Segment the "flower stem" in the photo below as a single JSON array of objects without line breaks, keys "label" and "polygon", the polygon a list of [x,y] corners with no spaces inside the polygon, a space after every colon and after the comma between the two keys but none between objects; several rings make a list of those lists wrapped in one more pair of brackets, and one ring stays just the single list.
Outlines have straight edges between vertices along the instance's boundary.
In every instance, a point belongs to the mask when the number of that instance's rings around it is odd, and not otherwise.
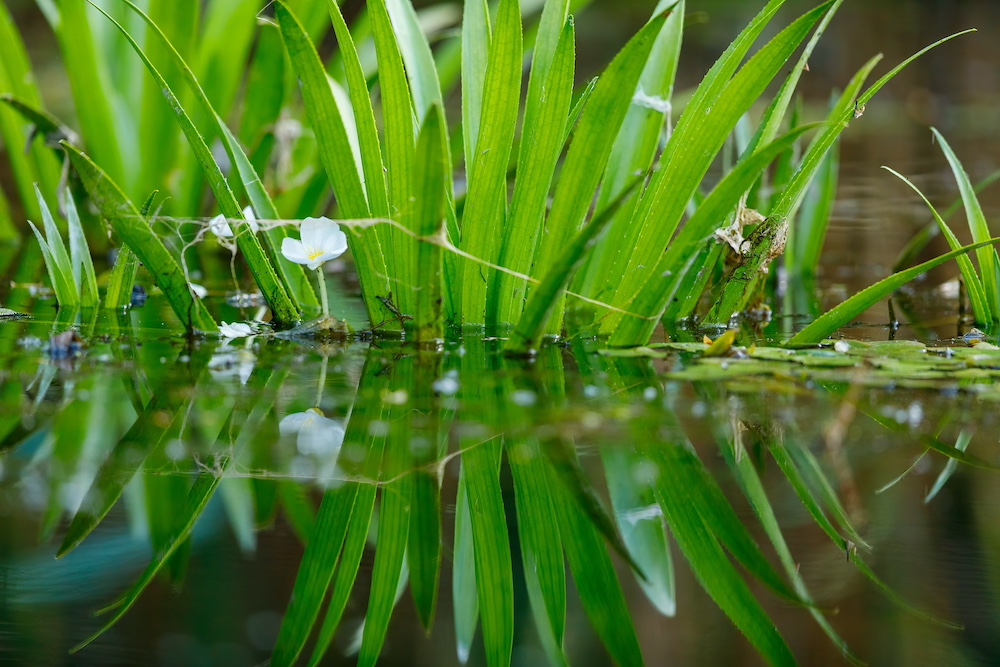
[{"label": "flower stem", "polygon": [[324,318],[329,317],[329,307],[325,276],[322,265],[317,270],[319,281],[319,289],[321,298],[322,314]]},{"label": "flower stem", "polygon": [[324,391],[327,376],[328,358],[325,354],[322,359],[322,360],[316,398],[315,407],[320,408]]}]

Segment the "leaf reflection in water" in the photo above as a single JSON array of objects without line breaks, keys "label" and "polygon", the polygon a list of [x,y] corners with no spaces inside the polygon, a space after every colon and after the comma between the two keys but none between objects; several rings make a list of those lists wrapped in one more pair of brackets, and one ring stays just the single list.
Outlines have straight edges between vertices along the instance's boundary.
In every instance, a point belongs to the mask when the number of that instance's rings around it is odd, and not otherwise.
[{"label": "leaf reflection in water", "polygon": [[[116,503],[141,516],[144,499],[153,555],[145,572],[114,605],[105,625],[80,646],[97,639],[126,613],[163,571],[179,584],[186,568],[191,532],[219,488],[229,520],[248,553],[257,547],[252,527],[271,525],[280,508],[304,539],[305,550],[275,645],[271,664],[317,663],[334,647],[351,600],[367,595],[364,623],[355,633],[360,663],[373,664],[394,632],[388,623],[407,590],[428,633],[433,629],[442,577],[450,563],[458,659],[467,660],[477,624],[491,665],[510,662],[522,609],[515,604],[516,587],[525,586],[532,620],[549,663],[567,663],[567,589],[571,580],[594,633],[617,664],[643,664],[635,626],[631,577],[662,615],[685,614],[676,595],[674,555],[679,552],[715,603],[769,663],[791,664],[793,653],[770,617],[765,599],[775,596],[813,616],[838,651],[855,661],[822,599],[811,594],[772,499],[776,486],[764,477],[765,460],[772,460],[820,533],[890,599],[929,620],[943,624],[890,590],[864,561],[868,546],[841,503],[836,480],[806,444],[822,434],[822,418],[797,419],[794,409],[802,392],[773,392],[775,382],[798,383],[773,372],[776,364],[800,367],[817,359],[815,351],[768,354],[765,347],[732,364],[762,364],[759,378],[737,369],[722,383],[698,379],[698,368],[716,363],[696,345],[632,356],[596,355],[579,342],[569,350],[547,346],[532,363],[502,357],[499,341],[468,339],[439,352],[399,343],[325,345],[318,356],[295,343],[267,337],[250,350],[200,344],[168,365],[146,356],[129,359],[150,381],[151,395],[136,397],[137,414],[113,420],[116,400],[84,404],[91,381],[77,383],[40,399],[35,428],[55,428],[57,446],[35,458],[61,461],[62,470],[91,470],[63,480],[85,490],[69,508],[53,493],[51,512],[75,512],[59,555],[86,541]],[[809,396],[832,423],[858,371],[854,365],[819,365],[816,372],[845,379]],[[940,442],[927,413],[916,449],[929,448],[958,462],[980,464],[978,456]],[[885,420],[863,394],[852,394],[859,406],[855,418],[888,435],[901,425]],[[249,355],[237,372],[219,372],[220,355]],[[76,433],[88,432],[86,448],[73,447]],[[852,351],[872,359],[872,348],[852,344]],[[104,396],[114,375],[99,376]],[[375,559],[370,575],[361,565],[366,555]],[[896,356],[910,360],[914,351],[907,345]]]}]

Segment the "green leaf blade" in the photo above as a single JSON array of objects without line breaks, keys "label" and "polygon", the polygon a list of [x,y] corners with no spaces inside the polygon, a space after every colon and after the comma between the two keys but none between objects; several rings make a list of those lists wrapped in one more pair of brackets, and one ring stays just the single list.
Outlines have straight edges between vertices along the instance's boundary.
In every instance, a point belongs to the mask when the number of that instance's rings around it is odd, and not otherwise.
[{"label": "green leaf blade", "polygon": [[[319,156],[334,192],[341,216],[360,220],[371,215],[343,118],[334,98],[322,63],[302,24],[285,2],[275,2],[275,13],[289,58],[298,77],[304,104],[316,136]],[[352,255],[356,262],[367,314],[372,325],[391,319],[392,315],[377,297],[385,297],[389,291],[386,260],[378,236],[373,229],[352,229]]]},{"label": "green leaf blade", "polygon": [[[545,95],[530,114],[526,108],[515,183],[505,230],[500,241],[499,264],[514,272],[526,275],[530,273],[544,217],[549,190],[563,146],[571,101],[575,64],[575,31],[571,20],[564,25],[551,61],[548,76],[538,95]],[[523,311],[527,289],[526,281],[509,273],[497,271],[494,278],[495,286],[487,303],[487,324],[496,326],[515,322]],[[536,76],[535,65],[532,70],[532,82]]]},{"label": "green leaf blade", "polygon": [[979,243],[975,243],[944,254],[938,257],[906,270],[900,271],[864,289],[824,314],[783,344],[787,347],[808,347],[819,343],[841,327],[847,324],[873,305],[913,279],[950,260],[980,248],[1000,243],[1000,238],[995,238]]},{"label": "green leaf blade", "polygon": [[[647,23],[618,53],[598,80],[582,113],[557,183],[551,209],[546,221],[546,233],[540,240],[532,276],[539,277],[547,275],[574,234],[580,229],[613,147],[616,134],[632,103],[632,98],[621,91],[635,91],[650,53],[666,20],[666,14],[660,14]],[[563,298],[555,306],[547,332],[558,334],[561,328]]]},{"label": "green leaf blade", "polygon": [[63,147],[92,199],[102,214],[155,278],[157,284],[163,291],[175,313],[188,328],[208,333],[215,333],[219,328],[201,300],[192,292],[181,268],[146,223],[144,218],[126,198],[116,184],[85,155],[65,142]]},{"label": "green leaf blade", "polygon": [[[123,26],[102,10],[98,8],[119,30],[142,61],[149,73],[159,85],[206,177],[224,216],[231,220],[243,220],[243,213],[210,150],[176,95],[139,45]],[[300,314],[276,274],[273,266],[264,253],[257,238],[246,225],[241,225],[236,234],[236,242],[249,268],[273,313],[274,319],[280,324],[289,325],[298,322]]]},{"label": "green leaf blade", "polygon": [[[480,122],[480,131],[472,161],[467,166],[469,186],[462,221],[462,247],[464,251],[486,262],[495,263],[500,249],[500,235],[507,204],[506,195],[506,173],[517,121],[521,87],[522,31],[520,9],[517,0],[501,0],[499,7],[483,84],[483,97],[490,102],[483,106]],[[487,288],[493,275],[493,270],[476,262],[466,261],[462,264],[461,285],[461,319],[463,325],[478,328],[486,323]]]}]

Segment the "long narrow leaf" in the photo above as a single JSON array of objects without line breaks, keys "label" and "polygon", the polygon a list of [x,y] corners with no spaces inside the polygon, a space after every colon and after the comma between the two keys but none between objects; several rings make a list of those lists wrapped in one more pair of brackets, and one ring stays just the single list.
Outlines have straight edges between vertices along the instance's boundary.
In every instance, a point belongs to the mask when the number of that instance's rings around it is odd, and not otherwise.
[{"label": "long narrow leaf", "polygon": [[556,489],[558,524],[567,559],[582,606],[591,624],[615,663],[624,667],[638,667],[643,664],[641,652],[625,599],[600,532],[566,487]]},{"label": "long narrow leaf", "polygon": [[52,215],[39,189],[35,185],[35,196],[41,211],[43,227],[45,234],[44,240],[36,227],[32,223],[31,228],[41,244],[46,263],[58,301],[60,305],[73,306],[79,304],[80,288],[74,277],[74,273],[67,249]]},{"label": "long narrow leaf", "polygon": [[[670,8],[670,13],[654,45],[639,81],[637,89],[609,157],[606,171],[595,206],[599,210],[613,199],[636,173],[647,173],[651,167],[657,150],[664,139],[664,129],[669,133],[672,116],[671,101],[683,34],[686,2],[673,0],[660,0],[653,12],[654,16]],[[620,239],[619,243],[598,245],[587,266],[580,272],[584,275],[575,289],[592,298],[605,298],[605,291],[613,288],[631,249],[629,243],[636,230],[631,222],[638,196],[633,200],[621,208],[612,223],[608,232],[611,238]]]},{"label": "long narrow leaf", "polygon": [[[546,203],[559,156],[563,149],[573,88],[575,49],[575,34],[572,21],[567,21],[560,35],[556,50],[552,57],[548,75],[541,90],[544,95],[534,108],[530,118],[527,106],[520,145],[516,180],[499,252],[499,265],[525,276],[530,272],[539,236],[542,232],[540,221],[544,218]],[[496,272],[493,287],[487,303],[487,324],[512,324],[522,314],[527,288],[526,281],[506,272]],[[531,82],[535,81],[536,71],[533,65]],[[546,10],[556,3],[547,3]]]},{"label": "long narrow leaf", "polygon": [[[556,264],[566,246],[582,224],[613,147],[615,137],[631,105],[631,97],[622,91],[634,91],[653,47],[666,19],[666,14],[660,14],[647,23],[617,54],[598,81],[582,114],[560,174],[551,209],[546,221],[546,233],[540,241],[532,274],[536,277],[547,276]],[[561,327],[564,298],[560,297],[554,305],[547,332],[558,334]]]},{"label": "long narrow leaf", "polygon": [[[134,285],[139,266],[138,256],[127,246],[118,247],[118,252],[107,283],[104,302],[104,309],[120,310],[130,305]],[[154,190],[147,198],[140,209],[139,213],[144,219],[149,215],[159,190]]]},{"label": "long narrow leaf", "polygon": [[122,618],[157,574],[167,560],[187,539],[195,523],[214,493],[229,463],[228,457],[215,457],[206,463],[213,471],[199,474],[184,503],[178,514],[179,519],[164,548],[157,553],[138,581],[134,583],[123,599],[117,603],[117,607],[112,615],[99,630],[74,648],[72,652],[79,651],[102,635]]},{"label": "long narrow leaf", "polygon": [[[946,140],[936,128],[931,129],[948,161],[960,190],[965,208],[970,231],[974,242],[981,243],[990,239],[990,229],[969,176]],[[1000,321],[1000,284],[998,284],[997,273],[1000,269],[1000,259],[995,248],[982,246],[975,251],[980,271],[980,276],[992,321]]]},{"label": "long narrow leaf", "polygon": [[[414,164],[415,138],[413,100],[404,69],[403,59],[384,0],[373,0],[368,6],[378,65],[379,86],[385,138],[384,150],[390,217],[401,221],[408,216],[411,205],[409,197],[416,168]],[[390,283],[390,295],[401,313],[412,316],[415,299],[414,280],[415,245],[413,240],[397,229],[389,228],[383,237],[386,267],[389,275],[395,282]]]},{"label": "long narrow leaf", "polygon": [[[142,91],[140,111],[138,118],[139,128],[138,134],[142,143],[142,153],[148,156],[155,154],[157,159],[141,159],[137,190],[142,192],[164,187],[168,172],[175,167],[182,139],[176,125],[172,120],[173,112],[163,101],[163,93],[161,87],[155,79],[147,77],[142,80]],[[198,3],[178,2],[171,0],[150,0],[147,6],[149,25],[169,39],[169,46],[154,40],[146,40],[145,49],[152,62],[163,63],[170,50],[175,48],[189,58],[196,43],[200,10]],[[176,67],[165,67],[161,70],[165,80],[173,89],[180,90],[181,76]],[[154,29],[148,28],[146,34],[151,34]]]},{"label": "long narrow leaf", "polygon": [[[870,73],[881,59],[880,55],[872,58],[856,72],[828,115],[826,130],[813,140],[802,159],[795,173],[782,192],[781,196],[771,210],[771,214],[784,216],[788,219],[794,218],[809,188],[834,143],[848,124],[847,119],[853,115],[859,92]],[[813,268],[801,256],[800,250],[804,250],[807,243],[818,244],[817,239],[824,230],[801,229],[806,240],[798,241],[800,225],[792,225],[789,232],[789,242],[786,252],[786,267],[798,272],[811,272]]]},{"label": "long narrow leaf", "polygon": [[[319,155],[334,192],[341,215],[347,218],[368,218],[370,213],[356,163],[347,157],[353,155],[343,119],[335,101],[322,64],[302,25],[284,2],[275,2],[275,11],[288,54],[299,80],[304,103],[316,135]],[[352,253],[357,266],[367,313],[372,325],[391,319],[392,315],[377,297],[387,297],[390,290],[387,279],[386,261],[377,236],[372,229],[362,230],[352,229],[353,236]]]},{"label": "long narrow leaf", "polygon": [[[471,163],[467,164],[469,186],[462,221],[462,248],[473,256],[494,264],[500,252],[500,231],[506,214],[507,194],[506,173],[517,121],[521,87],[522,29],[518,0],[500,0],[483,86],[483,97],[489,102],[483,106],[478,139]],[[485,324],[487,292],[494,270],[467,260],[462,266],[461,283],[461,324],[475,327]]]},{"label": "long narrow leaf", "polygon": [[751,457],[738,455],[735,442],[730,438],[717,438],[730,466],[734,471],[742,488],[778,555],[786,574],[792,582],[799,597],[810,603],[809,612],[833,643],[855,665],[863,664],[850,650],[846,642],[830,624],[823,613],[813,604],[798,565],[790,551],[779,524],[773,508]]},{"label": "long narrow leaf", "polygon": [[[760,149],[751,158],[743,160],[717,185],[681,230],[657,263],[655,270],[634,300],[627,306],[631,313],[648,315],[644,318],[626,315],[609,340],[611,346],[629,346],[647,342],[661,316],[688,272],[682,265],[685,257],[696,257],[698,248],[716,229],[741,196],[777,156],[792,145],[810,127],[802,126]],[[704,268],[692,266],[692,270]]]},{"label": "long narrow leaf", "polygon": [[545,331],[546,324],[555,315],[569,282],[586,257],[587,251],[593,247],[622,204],[641,183],[641,177],[635,177],[631,183],[603,210],[596,214],[567,244],[555,258],[540,284],[532,293],[521,317],[504,349],[515,354],[525,354],[537,348]]},{"label": "long narrow leaf", "polygon": [[[927,493],[924,500],[925,504],[930,502],[941,490],[953,474],[958,465],[958,461],[954,458],[949,458],[945,466],[935,481],[934,485]],[[956,441],[955,448],[958,451],[965,451],[971,440],[972,434],[963,430]]]},{"label": "long narrow leaf", "polygon": [[421,27],[417,13],[414,9],[412,2],[405,0],[387,0],[386,5],[396,39],[407,74],[418,123],[421,125],[436,104],[443,112],[444,106],[437,70],[429,43]]},{"label": "long narrow leaf", "polygon": [[514,629],[513,579],[510,546],[498,473],[500,446],[498,439],[484,443],[466,443],[463,449],[462,463],[466,473],[468,498],[474,546],[476,585],[487,663],[492,667],[502,667],[510,663]]},{"label": "long narrow leaf", "polygon": [[861,291],[827,312],[784,343],[785,347],[808,347],[819,343],[841,327],[847,324],[876,303],[915,278],[950,260],[986,246],[1000,244],[1000,238],[994,238],[986,241],[962,247],[916,266],[893,274]]},{"label": "long narrow leaf", "polygon": [[69,158],[84,184],[92,200],[97,206],[103,216],[152,274],[179,318],[188,328],[209,333],[217,331],[217,326],[200,299],[193,293],[184,276],[184,272],[146,223],[144,218],[126,198],[118,187],[85,155],[65,142],[61,142]]},{"label": "long narrow leaf", "polygon": [[[58,166],[54,155],[39,142],[34,142],[27,153],[21,151],[20,146],[25,138],[24,124],[34,122],[25,116],[22,120],[10,109],[0,108],[0,139],[7,148],[5,153],[12,172],[13,182],[28,218],[39,219],[41,214],[33,195],[33,184],[39,183],[46,196],[54,196],[58,176]],[[0,94],[0,100],[24,114],[17,106],[18,102],[25,108],[41,109],[41,101],[31,66],[20,34],[10,14],[6,3],[0,3]],[[12,227],[5,232],[12,238],[19,236]]]},{"label": "long narrow leaf", "polygon": [[489,10],[486,0],[464,0],[462,31],[462,58],[461,69],[462,95],[462,124],[466,169],[475,162],[481,120],[483,113],[484,89],[485,74],[487,69],[492,33]]},{"label": "long narrow leaf", "polygon": [[452,589],[457,658],[463,666],[468,661],[479,618],[479,607],[476,580],[476,567],[475,548],[468,491],[467,470],[464,466],[460,469],[456,501],[456,512],[453,557]]},{"label": "long narrow leaf", "polygon": [[71,265],[75,282],[80,294],[80,305],[85,308],[98,306],[99,296],[95,271],[89,247],[86,240],[74,199],[71,193],[67,192],[65,198]]},{"label": "long narrow leaf", "polygon": [[446,235],[444,224],[444,208],[448,175],[446,136],[443,112],[435,106],[425,119],[419,134],[415,156],[411,218],[410,227],[417,237],[415,285],[417,289],[414,320],[415,336],[417,340],[440,339],[444,334],[442,311],[443,290],[442,281],[443,262],[441,247],[432,241],[432,237],[442,237]]},{"label": "long narrow leaf", "polygon": [[[387,437],[385,471],[388,481],[381,489],[377,542],[370,594],[364,625],[358,664],[367,667],[374,665],[380,655],[387,631],[391,614],[398,597],[409,532],[413,482],[409,434],[409,426],[405,419],[400,419],[398,406],[390,410],[391,430]],[[409,360],[399,361],[395,372],[400,375],[407,370],[400,365]]]},{"label": "long narrow leaf", "polygon": [[[992,316],[984,287],[969,257],[961,254],[956,260],[972,306],[975,321],[980,324],[985,324],[992,321]],[[887,167],[883,167],[902,181],[918,194],[928,207],[940,231],[944,236],[950,248],[955,251],[960,248],[961,244],[944,219],[921,191],[909,180],[899,173]]]},{"label": "long narrow leaf", "polygon": [[331,18],[346,76],[358,137],[364,177],[364,186],[371,215],[377,217],[388,217],[389,209],[383,160],[370,96],[367,83],[359,58],[356,46],[336,0],[328,0]]},{"label": "long narrow leaf", "polygon": [[514,486],[519,541],[529,599],[542,644],[552,665],[567,665],[567,660],[562,647],[566,613],[566,593],[565,570],[554,495],[551,491],[551,480],[538,442],[534,439],[507,443],[506,451]]},{"label": "long narrow leaf", "polygon": [[685,487],[677,483],[671,474],[675,469],[669,457],[671,448],[652,447],[648,450],[660,473],[655,485],[668,526],[702,586],[736,626],[770,663],[776,665],[794,665],[795,661],[784,641],[736,571],[715,539],[705,539],[704,533],[714,528],[699,511],[699,501],[689,496]]},{"label": "long narrow leaf", "polygon": [[136,164],[126,165],[121,140],[121,126],[115,124],[116,114],[111,112],[116,96],[107,74],[96,56],[90,21],[86,11],[88,0],[66,0],[59,3],[52,28],[58,40],[86,148],[105,172],[114,180],[130,188]]},{"label": "long narrow leaf", "polygon": [[[244,215],[204,139],[192,122],[181,103],[139,45],[119,23],[98,8],[120,31],[142,60],[149,72],[160,86],[187,140],[204,172],[224,216],[232,220],[242,220]],[[247,225],[241,225],[236,234],[236,241],[277,322],[286,325],[299,321],[298,310],[280,281],[271,263],[264,253],[256,236]]]},{"label": "long narrow leaf", "polygon": [[[620,309],[631,301],[654,272],[661,255],[668,245],[688,203],[727,137],[740,118],[782,68],[790,56],[825,13],[829,2],[801,16],[758,51],[730,81],[716,82],[709,73],[683,114],[661,158],[664,168],[654,176],[637,209],[636,222],[641,228],[612,304]],[[621,316],[613,312],[602,322],[602,332],[611,333],[616,329]],[[762,20],[769,8],[781,3],[772,3],[757,17]],[[755,30],[762,29],[755,18]],[[672,271],[679,267],[667,267]]]},{"label": "long narrow leaf", "polygon": [[316,516],[315,527],[299,568],[288,609],[282,619],[282,623],[271,658],[271,663],[277,666],[294,664],[305,643],[318,615],[351,521],[359,486],[349,482],[325,493]]},{"label": "long narrow leaf", "polygon": [[360,484],[355,502],[355,507],[337,566],[329,604],[309,662],[309,667],[315,667],[322,659],[333,639],[354,586],[367,541],[375,504],[377,488],[374,482],[382,471],[385,437],[376,437],[370,442],[363,473],[364,482]]}]

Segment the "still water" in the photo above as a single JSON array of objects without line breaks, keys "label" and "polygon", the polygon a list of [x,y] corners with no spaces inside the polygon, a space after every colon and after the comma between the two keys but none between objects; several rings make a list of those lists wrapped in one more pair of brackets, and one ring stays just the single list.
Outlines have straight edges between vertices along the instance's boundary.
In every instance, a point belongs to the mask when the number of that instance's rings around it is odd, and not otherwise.
[{"label": "still water", "polygon": [[[637,641],[647,664],[758,664],[762,661],[697,582],[720,594],[738,589],[751,616],[772,619],[795,657],[803,664],[845,664],[840,652],[789,588],[776,592],[745,572],[786,583],[794,574],[850,650],[871,664],[996,664],[999,535],[993,518],[1000,495],[996,449],[999,352],[954,338],[929,351],[918,344],[844,346],[782,357],[762,343],[747,357],[704,358],[697,342],[623,358],[598,354],[588,340],[550,347],[533,362],[505,360],[492,341],[466,340],[432,353],[393,343],[287,340],[270,337],[186,343],[161,327],[165,312],[154,299],[128,316],[134,330],[112,316],[76,320],[84,345],[69,357],[46,341],[73,321],[52,322],[49,304],[35,306],[35,320],[3,323],[4,377],[2,482],[2,660],[17,664],[259,664],[270,656],[303,558],[303,544],[329,536],[330,510],[353,500],[358,572],[325,664],[353,664],[359,630],[375,596],[391,606],[402,567],[407,580],[388,626],[381,664],[454,665],[465,650],[471,664],[486,664],[482,633],[465,646],[476,577],[475,547],[494,542],[481,564],[500,578],[480,583],[480,618],[494,606],[512,612],[513,662],[527,665],[544,663],[543,622],[531,609],[542,578],[565,582],[564,654],[572,664],[611,664],[594,625],[608,633],[626,658]],[[177,548],[116,626],[74,655],[66,653],[101,627],[105,617],[92,615],[130,590],[165,544]],[[419,576],[424,600],[440,577],[432,632],[425,638],[412,591]],[[970,458],[955,469],[935,450],[959,444]],[[558,565],[526,575],[525,565],[543,557]],[[612,545],[623,538],[641,579]],[[192,532],[173,542],[170,535],[196,517]],[[870,566],[880,585],[861,576],[858,560]],[[57,550],[81,537],[80,544],[57,562]]]}]

